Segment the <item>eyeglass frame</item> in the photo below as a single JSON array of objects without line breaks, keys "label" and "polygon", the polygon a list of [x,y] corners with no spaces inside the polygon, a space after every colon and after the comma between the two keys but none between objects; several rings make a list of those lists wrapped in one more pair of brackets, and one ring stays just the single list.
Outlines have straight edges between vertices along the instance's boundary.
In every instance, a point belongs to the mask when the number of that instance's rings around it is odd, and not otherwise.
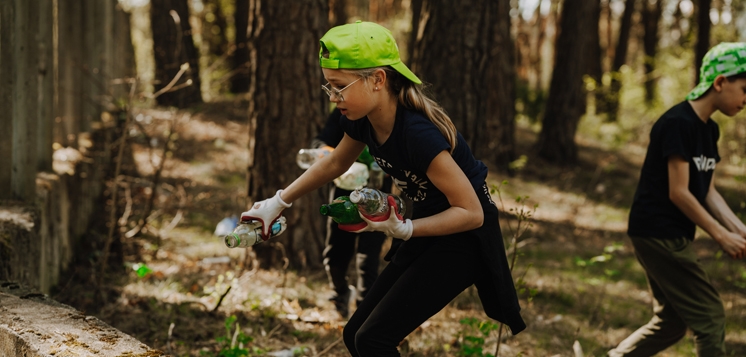
[{"label": "eyeglass frame", "polygon": [[332,87],[330,83],[328,82],[324,85],[321,86],[324,91],[326,92],[330,99],[333,93],[338,99],[339,97],[339,101],[342,102],[344,101],[344,96],[343,98],[342,92],[358,81],[362,79],[362,77],[360,77],[343,88],[338,90],[336,88]]}]

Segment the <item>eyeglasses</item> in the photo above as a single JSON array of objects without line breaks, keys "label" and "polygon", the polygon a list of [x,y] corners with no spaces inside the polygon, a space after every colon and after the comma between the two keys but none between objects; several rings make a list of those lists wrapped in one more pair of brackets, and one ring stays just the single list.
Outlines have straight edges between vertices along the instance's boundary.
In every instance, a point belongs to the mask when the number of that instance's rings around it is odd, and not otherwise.
[{"label": "eyeglasses", "polygon": [[332,84],[328,83],[322,86],[322,89],[326,92],[330,99],[332,95],[334,95],[338,98],[340,102],[344,101],[344,97],[342,95],[342,91],[343,91],[348,88],[356,82],[363,78],[358,78],[358,79],[352,82],[343,88],[338,90],[330,85]]}]

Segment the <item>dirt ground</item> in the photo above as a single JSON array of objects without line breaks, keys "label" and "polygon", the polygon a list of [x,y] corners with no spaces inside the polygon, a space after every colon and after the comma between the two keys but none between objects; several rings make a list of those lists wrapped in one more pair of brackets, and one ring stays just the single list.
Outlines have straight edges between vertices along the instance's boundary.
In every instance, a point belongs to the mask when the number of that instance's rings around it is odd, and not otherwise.
[{"label": "dirt ground", "polygon": [[[245,103],[235,102],[211,103],[187,113],[157,109],[139,110],[129,133],[133,159],[125,165],[119,191],[125,235],[122,239],[122,265],[113,267],[99,286],[100,237],[106,235],[106,212],[81,242],[81,253],[51,297],[97,317],[153,347],[173,356],[256,356],[348,356],[340,337],[344,323],[328,300],[331,294],[324,271],[259,270],[252,266],[251,249],[229,249],[213,233],[216,224],[224,217],[242,212],[246,206],[245,169],[248,160]],[[504,214],[502,223],[507,241],[517,235],[514,273],[528,330],[515,336],[503,331],[499,356],[576,356],[580,350],[586,356],[600,356],[650,318],[650,298],[644,276],[625,237],[627,211],[633,194],[644,148],[630,144],[620,151],[607,151],[589,140],[580,139],[580,165],[571,169],[556,167],[530,155],[535,134],[524,127],[518,132],[519,154],[527,155],[527,165],[512,178],[493,169],[488,182],[497,190],[493,195]],[[401,345],[402,356],[494,356],[499,333],[482,311],[475,289],[470,288],[409,336]],[[701,258],[726,304],[729,355],[746,356],[746,265],[722,256],[711,238],[695,240]],[[744,186],[727,175],[719,181],[731,202],[746,201]],[[694,356],[692,335],[660,354],[664,356]],[[522,212],[532,226],[517,226]],[[154,201],[150,201],[155,176],[159,177]],[[138,232],[138,223],[146,214],[150,219]],[[485,337],[476,328],[480,325],[489,332]],[[472,338],[484,338],[474,345]]]}]

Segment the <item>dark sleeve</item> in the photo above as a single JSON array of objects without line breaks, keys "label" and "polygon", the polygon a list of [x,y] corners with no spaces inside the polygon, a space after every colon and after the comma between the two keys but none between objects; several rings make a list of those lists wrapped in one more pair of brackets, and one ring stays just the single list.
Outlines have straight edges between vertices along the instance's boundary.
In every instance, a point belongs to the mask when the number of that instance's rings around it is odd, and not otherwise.
[{"label": "dark sleeve", "polygon": [[688,122],[680,118],[670,117],[660,123],[658,130],[661,141],[661,151],[662,159],[666,160],[672,155],[681,155],[686,161],[690,161],[692,155],[691,148],[691,144],[693,140],[691,127]]},{"label": "dark sleeve", "polygon": [[[336,147],[344,136],[344,132],[340,124],[341,113],[336,107],[328,117],[325,125],[315,139],[314,142],[320,141],[327,145],[332,147]],[[317,144],[313,147],[323,146]]]},{"label": "dark sleeve", "polygon": [[407,139],[406,143],[407,151],[410,155],[409,159],[416,169],[424,173],[426,173],[429,166],[433,159],[444,150],[449,150],[450,146],[445,138],[435,125],[428,121],[417,121],[408,126],[405,135]]}]

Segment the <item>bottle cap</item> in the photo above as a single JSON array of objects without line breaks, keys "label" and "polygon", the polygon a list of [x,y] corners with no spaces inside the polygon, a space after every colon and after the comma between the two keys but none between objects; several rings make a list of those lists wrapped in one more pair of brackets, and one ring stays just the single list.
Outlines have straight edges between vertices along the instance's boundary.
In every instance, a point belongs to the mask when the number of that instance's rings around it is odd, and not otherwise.
[{"label": "bottle cap", "polygon": [[351,202],[355,203],[359,203],[362,199],[363,197],[362,193],[358,190],[355,190],[351,192],[349,196]]}]

